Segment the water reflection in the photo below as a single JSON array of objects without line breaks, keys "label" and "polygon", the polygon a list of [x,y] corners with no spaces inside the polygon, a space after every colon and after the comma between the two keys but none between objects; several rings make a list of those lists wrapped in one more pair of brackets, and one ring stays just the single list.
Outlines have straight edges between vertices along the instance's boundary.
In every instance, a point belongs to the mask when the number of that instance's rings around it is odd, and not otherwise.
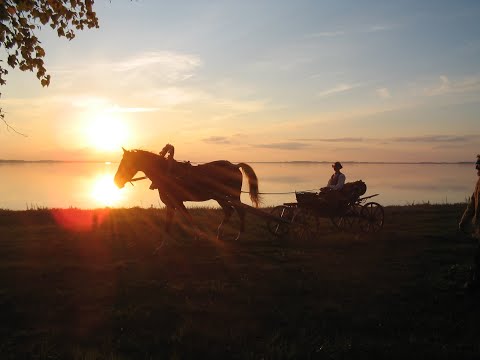
[{"label": "water reflection", "polygon": [[123,197],[124,193],[120,191],[115,185],[111,174],[103,174],[96,177],[93,181],[91,193],[91,197],[96,204],[100,206],[112,206],[118,204]]},{"label": "water reflection", "polygon": [[[0,208],[19,210],[38,207],[59,208],[77,207],[85,209],[109,206],[120,207],[163,207],[157,192],[149,190],[149,180],[136,182],[134,186],[127,184],[121,191],[114,186],[113,179],[118,163],[22,163],[18,164],[0,163],[0,172],[2,180],[0,188]],[[462,164],[355,164],[344,163],[344,171],[348,181],[363,180],[367,185],[367,195],[379,193],[375,200],[384,205],[396,204],[401,205],[426,202],[435,203],[447,203],[464,202],[471,193],[477,177],[474,165]],[[317,163],[250,163],[258,176],[260,193],[270,193],[263,195],[263,205],[268,206],[295,201],[295,191],[318,189],[326,184],[332,172],[331,164]],[[188,202],[186,206],[217,206],[217,202],[209,201],[200,203]],[[242,201],[247,204],[251,204],[248,194],[242,194]],[[248,185],[244,178],[243,190],[247,191]]]}]

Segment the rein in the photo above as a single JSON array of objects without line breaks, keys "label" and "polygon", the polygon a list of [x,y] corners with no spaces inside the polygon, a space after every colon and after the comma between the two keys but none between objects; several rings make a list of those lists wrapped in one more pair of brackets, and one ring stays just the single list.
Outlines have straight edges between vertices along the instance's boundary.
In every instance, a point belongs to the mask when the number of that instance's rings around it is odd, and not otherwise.
[{"label": "rein", "polygon": [[[294,191],[292,192],[268,192],[258,193],[261,195],[275,195],[294,194],[300,191]],[[147,179],[146,175],[141,177],[133,178],[129,181],[133,186],[133,182],[134,182]],[[360,198],[358,199],[362,201],[379,195],[380,194],[375,194],[366,197]],[[302,190],[305,191],[313,191],[317,189],[311,189],[309,190]],[[241,191],[241,193],[250,193],[247,191]]]},{"label": "rein", "polygon": [[148,178],[146,176],[142,176],[143,177],[132,178],[129,182],[133,183],[132,182],[143,180]]},{"label": "rein", "polygon": [[[268,192],[260,193],[258,194],[265,195],[274,195],[289,194],[293,194],[297,192],[295,191],[291,192]],[[143,180],[148,178],[145,176],[143,176],[141,177],[132,178],[129,182],[133,184],[133,182]],[[241,191],[241,193],[250,193],[247,191]],[[312,189],[310,190],[303,190],[306,191],[312,191],[316,189]]]}]

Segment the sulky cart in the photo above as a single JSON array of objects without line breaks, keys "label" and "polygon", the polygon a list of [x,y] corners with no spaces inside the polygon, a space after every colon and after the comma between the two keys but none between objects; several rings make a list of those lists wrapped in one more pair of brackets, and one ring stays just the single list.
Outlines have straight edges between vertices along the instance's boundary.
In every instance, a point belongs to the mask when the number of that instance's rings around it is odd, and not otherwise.
[{"label": "sulky cart", "polygon": [[289,236],[301,239],[309,239],[316,238],[319,234],[320,219],[324,218],[329,219],[336,230],[343,231],[369,233],[379,232],[383,228],[384,220],[384,208],[376,202],[366,202],[379,194],[361,197],[366,191],[366,184],[360,180],[346,184],[342,190],[336,191],[324,189],[319,192],[295,192],[297,202],[287,203],[274,207],[271,212],[272,217],[267,219],[267,227],[272,234],[277,237],[284,237]]}]

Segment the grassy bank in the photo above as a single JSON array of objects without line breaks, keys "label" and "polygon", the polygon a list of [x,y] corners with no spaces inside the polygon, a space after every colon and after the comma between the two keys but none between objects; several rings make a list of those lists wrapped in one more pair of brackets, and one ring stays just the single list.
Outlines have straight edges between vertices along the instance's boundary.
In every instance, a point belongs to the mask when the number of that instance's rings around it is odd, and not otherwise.
[{"label": "grassy bank", "polygon": [[[213,235],[222,215],[218,209],[196,209],[191,213],[208,238],[193,240],[182,222],[175,224],[172,237],[156,252],[162,233],[164,212],[158,209],[56,210],[0,211],[0,358],[5,359],[138,359],[183,358],[284,359],[313,358],[338,359],[472,358],[480,356],[480,315],[479,296],[466,295],[462,289],[476,244],[456,231],[456,223],[465,205],[421,205],[386,208],[384,231],[371,237],[337,233],[326,221],[322,226],[321,237],[310,242],[278,241],[268,233],[262,219],[248,215],[245,237],[240,241],[216,241]],[[231,228],[227,235],[233,236],[235,231]]]}]

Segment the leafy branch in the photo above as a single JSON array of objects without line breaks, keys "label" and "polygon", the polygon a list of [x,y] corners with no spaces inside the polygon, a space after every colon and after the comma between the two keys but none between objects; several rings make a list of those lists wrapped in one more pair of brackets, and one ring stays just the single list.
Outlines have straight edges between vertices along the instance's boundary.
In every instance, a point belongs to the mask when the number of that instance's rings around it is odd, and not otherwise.
[{"label": "leafy branch", "polygon": [[[34,31],[49,26],[56,31],[58,36],[71,40],[75,38],[75,31],[99,27],[97,15],[93,10],[94,0],[0,0],[0,46],[6,53],[7,64],[11,68],[34,72],[43,87],[50,85],[51,76],[47,72],[44,62],[45,51]],[[0,85],[6,85],[5,78],[8,72],[4,65],[4,61],[0,59]],[[6,122],[2,109],[0,108],[1,119],[9,129],[19,133]]]}]

